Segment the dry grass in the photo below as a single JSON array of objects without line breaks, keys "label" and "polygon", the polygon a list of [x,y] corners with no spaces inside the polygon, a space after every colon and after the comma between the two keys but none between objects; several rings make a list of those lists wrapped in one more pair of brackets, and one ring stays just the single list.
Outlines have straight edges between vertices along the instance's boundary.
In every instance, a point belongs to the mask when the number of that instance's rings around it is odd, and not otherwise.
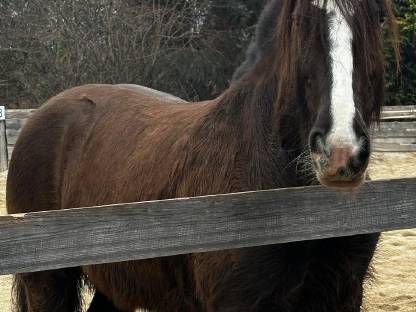
[{"label": "dry grass", "polygon": [[[366,290],[365,311],[370,312],[388,312],[392,311],[405,312],[416,312],[416,230],[403,231],[393,232],[384,234],[374,261],[375,275],[375,279],[367,285]],[[374,180],[378,179],[382,179],[406,177],[416,177],[416,153],[389,153],[387,154],[378,154],[374,155],[370,171],[371,176]],[[1,311],[10,312],[10,290],[11,280],[10,276],[0,276],[0,306]],[[0,174],[0,214],[5,213],[5,174]]]}]

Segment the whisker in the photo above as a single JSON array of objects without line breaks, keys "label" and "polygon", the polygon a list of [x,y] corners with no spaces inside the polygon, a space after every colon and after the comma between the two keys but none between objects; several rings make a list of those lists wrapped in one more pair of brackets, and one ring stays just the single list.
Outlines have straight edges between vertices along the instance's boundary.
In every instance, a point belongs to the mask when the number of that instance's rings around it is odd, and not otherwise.
[{"label": "whisker", "polygon": [[296,162],[296,163],[301,159],[302,159],[303,156],[309,152],[309,150],[307,149],[298,156],[288,163],[283,169],[284,170],[285,170],[289,167],[294,163]]},{"label": "whisker", "polygon": [[365,135],[369,136],[369,131],[366,125],[365,125],[363,117],[361,111],[357,108],[356,107],[356,112],[358,116],[358,118],[355,118],[355,119],[360,127],[361,127],[361,129],[364,133]]}]

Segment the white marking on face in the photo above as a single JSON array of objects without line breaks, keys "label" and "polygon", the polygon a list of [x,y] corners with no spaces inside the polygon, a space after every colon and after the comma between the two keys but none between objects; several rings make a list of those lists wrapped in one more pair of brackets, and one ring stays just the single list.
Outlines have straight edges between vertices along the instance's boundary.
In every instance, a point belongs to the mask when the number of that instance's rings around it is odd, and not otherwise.
[{"label": "white marking on face", "polygon": [[[334,0],[328,0],[325,8],[329,17],[329,29],[330,51],[332,70],[331,109],[332,122],[332,128],[327,138],[327,142],[330,146],[337,147],[352,147],[354,151],[359,149],[359,143],[353,128],[354,120],[356,111],[354,102],[353,83],[353,54],[352,47],[353,33],[345,18],[336,4]],[[324,5],[324,0],[315,0],[314,4],[322,8]]]}]

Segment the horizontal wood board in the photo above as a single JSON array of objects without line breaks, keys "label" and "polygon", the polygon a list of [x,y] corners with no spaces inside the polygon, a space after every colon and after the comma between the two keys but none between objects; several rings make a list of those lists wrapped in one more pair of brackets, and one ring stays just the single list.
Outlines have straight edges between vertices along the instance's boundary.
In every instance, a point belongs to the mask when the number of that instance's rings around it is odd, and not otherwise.
[{"label": "horizontal wood board", "polygon": [[[383,122],[380,123],[380,126],[377,126],[373,132],[374,137],[378,139],[385,138],[412,138],[408,140],[397,142],[392,142],[380,140],[376,140],[373,146],[373,151],[384,152],[416,152],[416,147],[412,139],[416,137],[416,106],[408,105],[410,106],[388,106],[384,107],[382,115]],[[7,111],[6,128],[6,133],[8,146],[9,160],[15,144],[21,129],[23,127],[27,120],[33,113],[36,109],[29,109],[23,110],[13,109]]]},{"label": "horizontal wood board", "polygon": [[416,122],[408,122],[404,121],[400,122],[395,121],[393,122],[382,122],[377,126],[375,128],[373,132],[373,137],[378,138],[416,138]]},{"label": "horizontal wood board", "polygon": [[416,118],[416,105],[409,105],[405,106],[387,106],[383,107],[383,111],[381,115],[382,120],[388,120],[401,119],[405,120],[406,119],[410,119],[415,120]]},{"label": "horizontal wood board", "polygon": [[6,112],[6,119],[23,119],[28,118],[37,110],[35,109],[8,109]]},{"label": "horizontal wood board", "polygon": [[326,238],[412,228],[416,228],[416,178],[408,179],[370,182],[363,185],[354,195],[338,192],[322,187],[297,188],[169,200],[35,213],[0,217],[0,274],[5,274],[53,269],[91,264],[107,263],[191,253]]}]

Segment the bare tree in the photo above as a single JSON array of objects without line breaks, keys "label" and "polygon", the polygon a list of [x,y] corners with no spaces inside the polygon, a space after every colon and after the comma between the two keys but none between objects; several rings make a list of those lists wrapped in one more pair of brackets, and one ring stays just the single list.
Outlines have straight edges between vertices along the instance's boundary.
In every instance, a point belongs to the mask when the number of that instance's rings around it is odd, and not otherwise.
[{"label": "bare tree", "polygon": [[[0,80],[5,81],[0,86],[0,100],[14,106],[37,106],[50,96],[70,87],[87,83],[136,83],[156,88],[189,99],[203,99],[215,97],[226,87],[234,69],[239,63],[248,41],[249,34],[255,21],[242,23],[238,16],[248,5],[240,5],[241,1],[185,0],[89,0],[85,1],[75,0],[47,1],[41,0],[2,0],[0,4]],[[227,22],[226,15],[231,12],[236,17]],[[237,27],[231,23],[240,23]]]}]

